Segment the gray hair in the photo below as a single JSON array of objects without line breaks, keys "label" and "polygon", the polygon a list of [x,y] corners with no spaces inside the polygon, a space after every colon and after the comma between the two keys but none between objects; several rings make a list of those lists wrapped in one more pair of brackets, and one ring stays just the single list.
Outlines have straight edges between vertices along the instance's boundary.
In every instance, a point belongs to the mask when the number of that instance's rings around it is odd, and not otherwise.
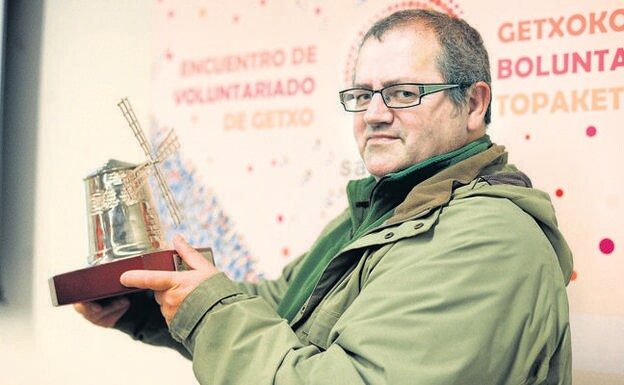
[{"label": "gray hair", "polygon": [[[420,9],[411,9],[396,12],[376,22],[365,34],[360,44],[360,48],[369,38],[373,37],[380,41],[385,33],[390,31],[417,25],[423,26],[435,33],[441,48],[440,53],[436,60],[437,67],[446,83],[465,85],[448,91],[450,99],[457,107],[461,108],[467,105],[466,92],[468,86],[480,81],[485,81],[491,88],[491,79],[489,57],[481,36],[478,31],[471,26],[465,21],[437,11]],[[491,120],[491,99],[484,118],[486,126]]]}]

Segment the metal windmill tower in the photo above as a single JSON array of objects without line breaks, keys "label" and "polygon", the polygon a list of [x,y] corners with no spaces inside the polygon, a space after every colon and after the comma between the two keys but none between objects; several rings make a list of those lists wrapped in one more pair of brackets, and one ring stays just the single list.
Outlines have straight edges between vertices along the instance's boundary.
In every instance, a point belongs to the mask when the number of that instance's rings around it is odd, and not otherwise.
[{"label": "metal windmill tower", "polygon": [[162,162],[179,148],[179,141],[173,129],[172,129],[154,152],[150,143],[145,135],[127,98],[123,98],[118,105],[132,130],[142,149],[147,159],[128,174],[124,181],[124,185],[128,194],[134,198],[140,190],[144,183],[147,183],[150,175],[154,175],[174,224],[177,228],[181,223],[184,217],[160,169]]}]

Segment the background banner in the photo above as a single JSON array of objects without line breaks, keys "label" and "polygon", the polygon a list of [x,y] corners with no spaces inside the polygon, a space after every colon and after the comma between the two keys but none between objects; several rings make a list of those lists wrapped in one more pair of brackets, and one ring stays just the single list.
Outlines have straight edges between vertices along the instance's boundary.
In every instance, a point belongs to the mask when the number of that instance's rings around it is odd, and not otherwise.
[{"label": "background banner", "polygon": [[[508,147],[510,159],[531,177],[535,186],[551,194],[562,229],[575,255],[575,271],[568,289],[573,320],[576,368],[624,374],[624,347],[608,342],[624,336],[623,232],[624,216],[622,166],[624,162],[622,121],[624,100],[624,7],[620,0],[491,2],[483,0],[376,1],[251,0],[231,2],[162,0],[156,3],[154,13],[153,99],[152,136],[156,143],[173,127],[179,135],[182,150],[165,167],[187,218],[181,230],[197,246],[213,246],[218,264],[236,279],[278,276],[282,266],[308,248],[324,224],[347,206],[343,188],[348,180],[367,176],[353,143],[350,114],[343,111],[336,93],[350,84],[357,42],[373,22],[397,10],[417,7],[431,8],[464,18],[482,33],[491,57],[493,113],[488,131],[493,140]],[[162,206],[163,219],[169,215]]]}]

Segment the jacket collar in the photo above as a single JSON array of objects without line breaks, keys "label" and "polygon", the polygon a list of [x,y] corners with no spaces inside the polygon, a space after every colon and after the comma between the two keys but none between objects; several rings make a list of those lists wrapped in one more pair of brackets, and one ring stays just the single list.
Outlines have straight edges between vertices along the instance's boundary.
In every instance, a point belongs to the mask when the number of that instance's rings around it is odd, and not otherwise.
[{"label": "jacket collar", "polygon": [[492,144],[488,135],[484,136],[456,150],[430,158],[404,170],[386,175],[377,181],[371,176],[364,179],[352,181],[347,185],[347,194],[351,215],[353,237],[357,238],[369,230],[386,222],[393,214],[395,208],[403,202],[414,187],[431,178],[442,171],[488,149]]},{"label": "jacket collar", "polygon": [[459,186],[466,185],[479,176],[486,174],[485,170],[494,172],[493,168],[499,168],[507,163],[507,154],[503,146],[493,144],[490,148],[443,170],[417,185],[408,193],[406,198],[394,211],[394,215],[386,221],[386,225],[397,223],[406,220],[423,212],[442,205],[450,201],[453,190]]}]

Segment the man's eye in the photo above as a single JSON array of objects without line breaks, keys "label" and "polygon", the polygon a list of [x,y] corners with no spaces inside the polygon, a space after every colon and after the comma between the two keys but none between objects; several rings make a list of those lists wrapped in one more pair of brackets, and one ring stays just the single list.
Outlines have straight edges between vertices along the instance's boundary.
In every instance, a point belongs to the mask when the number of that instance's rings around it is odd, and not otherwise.
[{"label": "man's eye", "polygon": [[358,102],[365,102],[370,100],[371,99],[371,95],[368,93],[363,93],[358,95],[357,94],[357,98]]},{"label": "man's eye", "polygon": [[411,99],[415,99],[419,96],[415,93],[411,91],[407,90],[396,90],[392,93],[391,97],[394,98],[401,100]]}]

